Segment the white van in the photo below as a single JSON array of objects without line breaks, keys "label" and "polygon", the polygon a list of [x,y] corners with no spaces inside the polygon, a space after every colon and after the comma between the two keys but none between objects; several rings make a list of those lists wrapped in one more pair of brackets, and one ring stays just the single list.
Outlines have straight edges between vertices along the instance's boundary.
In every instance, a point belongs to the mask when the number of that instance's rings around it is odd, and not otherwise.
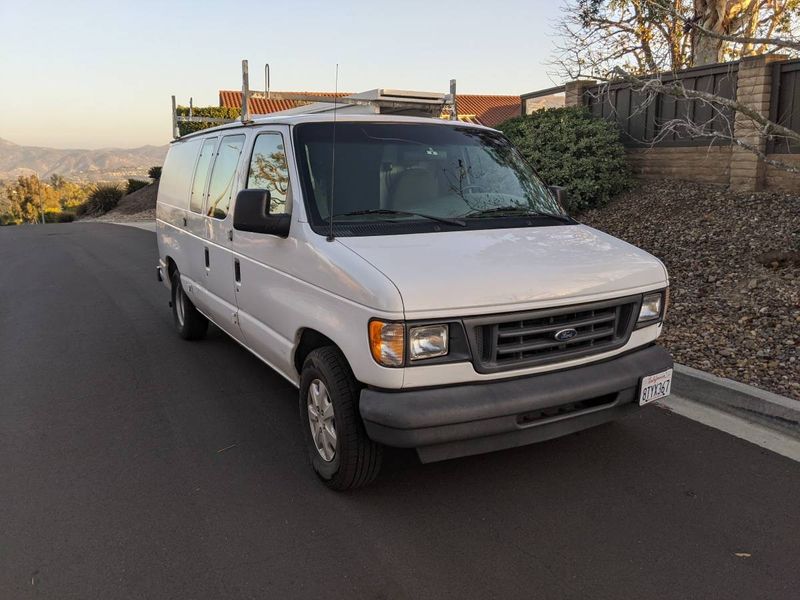
[{"label": "white van", "polygon": [[171,290],[175,326],[184,339],[202,339],[210,321],[299,388],[300,414],[313,468],[332,489],[364,486],[378,475],[383,445],[416,448],[422,463],[492,451],[554,438],[609,421],[669,393],[673,362],[669,354],[657,345],[667,304],[668,276],[662,263],[644,251],[571,219],[562,208],[563,190],[547,187],[511,144],[496,130],[454,121],[394,116],[324,114],[276,116],[204,130],[173,141],[163,168],[157,204],[158,275]]}]

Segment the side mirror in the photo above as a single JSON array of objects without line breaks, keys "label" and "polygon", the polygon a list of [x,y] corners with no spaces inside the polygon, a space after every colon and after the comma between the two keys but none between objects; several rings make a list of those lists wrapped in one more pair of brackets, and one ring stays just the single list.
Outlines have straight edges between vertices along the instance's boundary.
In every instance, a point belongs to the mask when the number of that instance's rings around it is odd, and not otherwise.
[{"label": "side mirror", "polygon": [[565,188],[561,186],[550,186],[548,188],[562,209],[565,209],[566,205],[567,197],[567,193]]},{"label": "side mirror", "polygon": [[235,230],[274,235],[280,237],[287,237],[290,229],[291,215],[283,213],[279,214],[269,214],[271,196],[269,190],[249,189],[239,191],[236,199],[233,218],[233,226]]}]

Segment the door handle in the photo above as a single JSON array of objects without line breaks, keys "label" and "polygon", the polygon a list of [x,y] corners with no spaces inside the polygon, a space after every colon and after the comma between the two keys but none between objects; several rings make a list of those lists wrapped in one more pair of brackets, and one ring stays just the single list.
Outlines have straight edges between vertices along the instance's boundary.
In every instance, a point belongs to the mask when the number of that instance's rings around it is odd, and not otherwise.
[{"label": "door handle", "polygon": [[210,257],[208,247],[204,248],[204,255],[205,265],[206,269],[210,268]]},{"label": "door handle", "polygon": [[186,227],[187,225],[187,220],[186,216],[183,216],[182,220],[183,222],[183,226]]},{"label": "door handle", "polygon": [[234,259],[234,267],[235,281],[237,284],[241,284],[241,274],[240,263],[239,259]]}]

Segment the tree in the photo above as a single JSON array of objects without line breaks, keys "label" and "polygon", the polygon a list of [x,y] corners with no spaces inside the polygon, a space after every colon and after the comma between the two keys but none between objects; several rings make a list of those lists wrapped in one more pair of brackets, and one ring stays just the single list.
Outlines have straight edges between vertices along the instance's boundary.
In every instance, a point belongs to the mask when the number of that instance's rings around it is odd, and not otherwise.
[{"label": "tree", "polygon": [[[660,74],[662,64],[668,64],[671,72],[683,67],[777,51],[792,56],[800,56],[800,0],[693,0],[690,12],[684,0],[575,0],[575,16],[567,16],[562,23],[562,30],[566,25],[567,46],[581,42],[586,52],[582,57],[577,46],[572,54],[562,54],[561,71],[569,76],[585,77],[603,82],[624,81],[642,96],[642,108],[662,94],[710,106],[714,118],[729,119],[732,113],[750,122],[759,135],[786,141],[800,146],[800,134],[770,120],[755,108],[735,99],[727,98],[710,91],[687,89],[679,79],[664,80]],[[687,111],[682,116],[658,125],[659,133],[651,143],[656,143],[664,136],[675,132],[682,136],[728,142],[753,153],[761,160],[779,169],[800,174],[800,168],[787,162],[767,157],[759,146],[748,139],[737,137],[733,127],[722,130],[712,125],[713,120],[694,122]]]},{"label": "tree", "polygon": [[585,77],[598,70],[609,72],[616,68],[638,75],[663,71],[674,71],[690,67],[732,60],[773,50],[778,47],[787,48],[773,43],[776,39],[796,37],[800,20],[800,0],[567,0],[558,28],[563,40],[557,48],[555,63],[559,74],[574,79]]},{"label": "tree", "polygon": [[5,186],[4,190],[8,207],[7,211],[12,221],[33,223],[40,222],[45,212],[60,212],[59,198],[55,189],[42,181],[35,175],[20,176],[15,183]]},{"label": "tree", "polygon": [[800,14],[800,2],[796,0],[693,0],[693,15],[681,15],[690,24],[685,29],[691,41],[693,66],[712,64],[767,52],[772,44],[755,41],[759,38],[769,39],[778,35],[796,33]]}]

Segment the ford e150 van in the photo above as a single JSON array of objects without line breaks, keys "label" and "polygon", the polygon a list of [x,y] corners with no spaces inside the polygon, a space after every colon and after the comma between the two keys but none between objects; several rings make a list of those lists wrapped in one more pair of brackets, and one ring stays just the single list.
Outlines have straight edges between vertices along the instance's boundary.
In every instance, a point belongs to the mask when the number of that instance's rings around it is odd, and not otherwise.
[{"label": "ford e150 van", "polygon": [[341,490],[366,484],[378,475],[383,446],[414,448],[423,463],[497,450],[554,438],[615,419],[669,393],[673,361],[657,344],[668,300],[668,275],[662,263],[646,252],[573,220],[563,209],[563,190],[547,187],[503,135],[492,129],[455,121],[376,115],[342,115],[337,122],[326,114],[278,116],[213,128],[182,137],[171,145],[163,169],[157,203],[158,275],[171,291],[175,328],[186,340],[202,339],[210,321],[299,388],[299,411],[313,469],[330,487]]}]

